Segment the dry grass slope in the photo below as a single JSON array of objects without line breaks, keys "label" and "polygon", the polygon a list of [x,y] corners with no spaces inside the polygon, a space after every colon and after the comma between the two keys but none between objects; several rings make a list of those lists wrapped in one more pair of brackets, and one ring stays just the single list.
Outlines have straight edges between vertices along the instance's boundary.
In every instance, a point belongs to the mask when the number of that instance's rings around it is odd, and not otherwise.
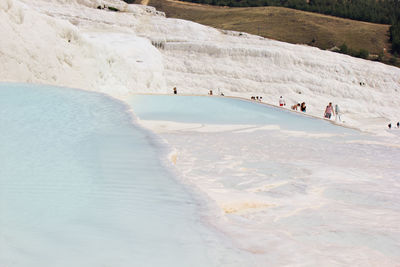
[{"label": "dry grass slope", "polygon": [[[318,47],[324,49],[329,49],[335,46],[339,46],[346,43],[349,48],[356,50],[364,49],[368,51],[372,54],[379,54],[385,51],[389,51],[390,47],[388,32],[390,26],[363,22],[323,15],[314,13],[279,7],[228,8],[195,4],[171,0],[149,0],[148,4],[166,13],[167,17],[177,18],[194,21],[202,24],[222,29],[246,32],[281,41],[298,44],[306,44]],[[385,56],[390,56],[385,53]]]}]

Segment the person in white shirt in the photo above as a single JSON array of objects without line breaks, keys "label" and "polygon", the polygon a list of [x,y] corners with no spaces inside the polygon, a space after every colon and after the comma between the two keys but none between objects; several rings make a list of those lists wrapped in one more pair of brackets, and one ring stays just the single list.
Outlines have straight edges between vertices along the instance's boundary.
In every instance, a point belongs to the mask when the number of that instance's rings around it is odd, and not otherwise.
[{"label": "person in white shirt", "polygon": [[283,96],[280,96],[279,101],[279,106],[285,106],[286,105],[285,100],[281,97]]},{"label": "person in white shirt", "polygon": [[339,107],[336,103],[335,108],[335,120],[336,122],[338,118],[341,123],[341,112]]}]

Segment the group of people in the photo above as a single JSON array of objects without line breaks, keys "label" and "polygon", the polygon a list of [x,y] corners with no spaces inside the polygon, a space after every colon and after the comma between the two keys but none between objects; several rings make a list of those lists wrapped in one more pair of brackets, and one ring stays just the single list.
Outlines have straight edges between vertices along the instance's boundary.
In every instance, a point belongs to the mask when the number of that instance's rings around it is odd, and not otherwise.
[{"label": "group of people", "polygon": [[324,114],[324,117],[330,119],[332,115],[335,115],[335,120],[339,119],[340,122],[341,120],[341,113],[338,105],[336,103],[335,108],[333,108],[332,103],[333,102],[329,102],[329,103],[326,107]]},{"label": "group of people", "polygon": [[305,102],[300,103],[302,104],[298,103],[291,106],[292,111],[293,110],[297,110],[296,111],[300,109],[300,111],[305,112],[306,112],[306,106]]},{"label": "group of people", "polygon": [[251,96],[251,100],[253,100],[262,101],[262,97],[260,96]]},{"label": "group of people", "polygon": [[[324,114],[324,118],[331,119],[332,115],[336,115],[335,119],[337,122],[337,120],[341,121],[341,113],[338,105],[336,103],[335,107],[332,106],[332,102],[331,102],[326,106]],[[300,103],[302,104],[298,103],[291,106],[292,111],[293,110],[297,110],[296,111],[300,109],[300,111],[305,112],[306,112],[306,106],[305,102]],[[283,97],[281,96],[280,95],[279,102],[279,106],[284,107],[282,106],[286,106],[286,103]]]},{"label": "group of people", "polygon": [[[389,130],[390,129],[392,128],[392,124],[390,122],[388,125]],[[396,126],[398,127],[396,128],[400,128],[400,122],[397,122]]]},{"label": "group of people", "polygon": [[[335,121],[337,121],[342,122],[341,117],[342,113],[337,103],[333,108],[332,102],[328,102],[330,103],[326,106],[324,113],[324,118],[329,119],[333,116],[335,116]],[[304,112],[306,111],[306,106],[304,101],[302,104],[298,103],[291,106],[291,109],[297,111],[299,107],[301,111]],[[279,101],[279,106],[286,106],[285,100],[284,100],[282,96],[280,96]],[[397,122],[396,126],[398,127],[396,128],[400,128],[400,122]],[[392,128],[392,124],[390,123],[389,122],[388,127],[390,129]]]},{"label": "group of people", "polygon": [[[297,110],[296,111],[300,109],[300,111],[305,112],[306,112],[306,106],[305,102],[300,103],[302,104],[298,103],[291,106],[292,111],[293,110]],[[286,103],[283,97],[281,96],[280,95],[279,102],[279,106],[281,107],[286,106]]]}]

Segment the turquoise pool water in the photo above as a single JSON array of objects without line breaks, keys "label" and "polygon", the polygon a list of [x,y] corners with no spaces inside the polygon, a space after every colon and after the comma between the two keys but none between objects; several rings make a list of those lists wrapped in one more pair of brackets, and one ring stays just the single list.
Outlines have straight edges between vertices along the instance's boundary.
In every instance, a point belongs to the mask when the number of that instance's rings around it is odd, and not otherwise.
[{"label": "turquoise pool water", "polygon": [[136,115],[141,119],[146,120],[161,120],[191,123],[224,124],[240,124],[263,125],[279,125],[281,129],[299,131],[353,134],[358,131],[336,126],[326,121],[306,116],[286,110],[265,105],[257,102],[225,97],[193,96],[148,95],[135,95],[130,98],[130,102]]},{"label": "turquoise pool water", "polygon": [[134,124],[126,106],[103,95],[79,90],[36,85],[2,83],[0,89],[0,266],[86,266],[219,266],[223,263],[235,264],[235,251],[230,249],[218,235],[202,224],[198,211],[199,205],[165,168],[160,160],[166,152],[155,137]]}]

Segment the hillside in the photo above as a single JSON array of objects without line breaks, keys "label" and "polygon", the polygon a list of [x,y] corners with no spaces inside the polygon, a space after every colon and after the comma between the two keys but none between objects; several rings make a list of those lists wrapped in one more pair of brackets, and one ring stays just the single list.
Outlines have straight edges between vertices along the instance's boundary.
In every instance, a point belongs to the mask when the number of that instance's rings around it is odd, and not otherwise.
[{"label": "hillside", "polygon": [[[379,54],[390,49],[388,31],[390,26],[386,25],[363,22],[329,16],[280,7],[266,7],[234,8],[211,6],[168,0],[149,0],[147,4],[154,7],[158,10],[165,12],[167,17],[189,20],[217,28],[228,30],[240,31],[258,35],[268,38],[296,44],[305,44],[325,49],[329,49],[335,46],[338,47],[344,43],[350,48],[357,51],[364,49],[375,55]],[[385,53],[386,58],[390,56]]]},{"label": "hillside", "polygon": [[[400,266],[400,178],[398,167],[400,160],[400,128],[386,126],[400,122],[400,68],[303,45],[291,44],[241,32],[221,30],[190,21],[171,18],[149,6],[126,4],[119,0],[0,0],[0,145],[0,267],[91,267],[172,266],[176,267],[353,266]],[[322,119],[329,101],[340,106],[341,121]],[[290,110],[291,105],[306,102],[306,113]],[[277,107],[281,95],[286,101],[286,106]],[[251,96],[262,96],[262,101],[250,101]],[[211,89],[215,92],[213,96],[206,95]],[[172,95],[175,86],[179,95]]]}]

